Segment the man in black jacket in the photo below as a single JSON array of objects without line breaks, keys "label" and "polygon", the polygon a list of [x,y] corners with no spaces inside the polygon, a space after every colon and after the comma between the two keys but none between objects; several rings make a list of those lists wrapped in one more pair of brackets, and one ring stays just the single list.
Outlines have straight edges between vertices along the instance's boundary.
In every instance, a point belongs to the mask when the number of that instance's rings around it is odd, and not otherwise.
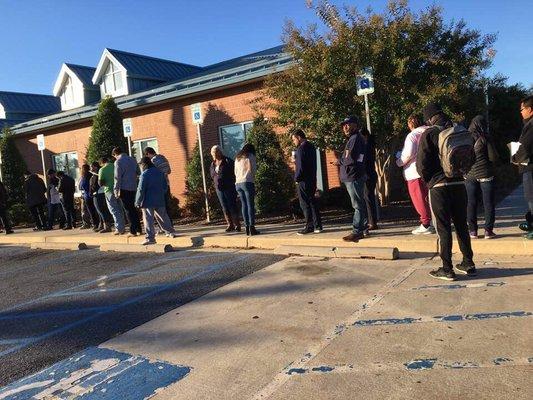
[{"label": "man in black jacket", "polygon": [[298,232],[299,236],[310,233],[320,233],[323,231],[320,212],[315,197],[316,187],[317,165],[316,148],[306,138],[305,133],[301,130],[297,130],[290,135],[293,143],[297,148],[294,158],[295,166],[295,172],[294,179],[298,187],[298,194],[300,205],[305,217],[306,223],[305,228]]},{"label": "man in black jacket", "polygon": [[13,233],[13,230],[11,229],[11,225],[8,219],[6,214],[7,210],[7,202],[8,198],[6,189],[2,182],[0,180],[0,223],[2,223],[6,235],[9,234]]},{"label": "man in black jacket", "polygon": [[442,131],[453,126],[451,121],[438,104],[430,103],[423,109],[424,119],[429,127],[421,136],[418,149],[416,165],[417,171],[429,188],[430,205],[433,212],[440,245],[439,253],[443,263],[442,267],[430,272],[430,275],[436,278],[451,281],[456,279],[452,262],[452,236],[451,221],[454,224],[459,245],[464,260],[456,266],[457,271],[472,277],[476,272],[467,224],[467,195],[463,178],[447,178],[443,170],[439,152],[439,136]]},{"label": "man in black jacket", "polygon": [[39,176],[28,171],[27,170],[24,174],[25,179],[24,186],[26,197],[26,203],[35,222],[35,231],[44,229],[46,226],[46,221],[44,211],[44,206],[48,200],[45,198],[46,188],[44,181]]},{"label": "man in black jacket", "polygon": [[56,174],[59,180],[59,184],[57,189],[61,196],[62,205],[66,220],[66,224],[63,230],[71,230],[75,225],[74,197],[75,189],[75,182],[73,178],[66,174],[62,171],[58,171]]},{"label": "man in black jacket", "polygon": [[524,230],[528,232],[526,236],[529,239],[533,239],[533,96],[529,96],[522,100],[520,109],[524,124],[519,140],[520,146],[512,158],[512,162],[519,164],[519,169],[522,174],[523,178],[524,195],[528,204],[529,210],[526,216],[526,222],[520,225],[520,229]]}]

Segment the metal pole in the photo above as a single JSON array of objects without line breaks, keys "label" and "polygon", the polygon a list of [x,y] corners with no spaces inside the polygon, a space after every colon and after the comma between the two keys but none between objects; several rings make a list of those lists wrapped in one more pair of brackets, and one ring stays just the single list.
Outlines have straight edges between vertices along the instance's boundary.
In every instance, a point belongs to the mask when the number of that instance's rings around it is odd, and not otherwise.
[{"label": "metal pole", "polygon": [[3,174],[2,170],[3,166],[3,163],[1,151],[0,149],[0,181],[3,182]]},{"label": "metal pole", "polygon": [[130,158],[132,155],[132,149],[131,140],[130,136],[127,137],[128,145],[128,151]]},{"label": "metal pole", "polygon": [[371,132],[370,115],[369,108],[368,95],[366,94],[364,94],[365,106],[365,111],[367,128],[369,132],[370,134]]},{"label": "metal pole", "polygon": [[203,184],[204,195],[205,199],[206,213],[206,218],[207,222],[210,222],[210,213],[208,199],[207,188],[205,170],[203,153],[203,149],[201,135],[200,124],[197,124],[197,129],[199,148],[200,153],[201,165]]},{"label": "metal pole", "polygon": [[489,98],[489,80],[487,79],[485,79],[484,86],[485,95],[486,115],[487,130],[487,134],[490,133],[490,129],[489,110],[489,105],[490,107]]},{"label": "metal pole", "polygon": [[45,163],[44,154],[44,150],[41,150],[42,165],[43,169],[43,175],[45,184],[47,187],[47,177]]}]

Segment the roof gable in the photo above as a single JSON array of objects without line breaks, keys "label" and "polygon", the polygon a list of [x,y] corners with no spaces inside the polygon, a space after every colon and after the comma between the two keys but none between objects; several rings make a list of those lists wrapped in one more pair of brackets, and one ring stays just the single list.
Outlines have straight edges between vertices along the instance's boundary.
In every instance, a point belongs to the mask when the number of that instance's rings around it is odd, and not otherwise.
[{"label": "roof gable", "polygon": [[85,89],[89,89],[98,90],[97,86],[93,84],[91,79],[96,69],[92,67],[84,66],[73,64],[67,63],[63,63],[59,74],[54,85],[53,92],[54,96],[59,96],[64,85],[68,74],[72,79],[77,79],[82,85]]}]

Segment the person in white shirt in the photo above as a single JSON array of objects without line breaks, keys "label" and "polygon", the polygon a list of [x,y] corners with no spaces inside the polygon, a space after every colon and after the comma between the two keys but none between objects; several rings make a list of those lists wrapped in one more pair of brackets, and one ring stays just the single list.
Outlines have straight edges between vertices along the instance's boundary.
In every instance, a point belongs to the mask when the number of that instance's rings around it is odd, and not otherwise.
[{"label": "person in white shirt", "polygon": [[243,220],[244,220],[246,228],[246,235],[251,236],[259,234],[255,227],[255,174],[257,169],[256,165],[255,150],[254,145],[247,143],[243,147],[237,154],[234,164],[234,169],[236,181],[235,186],[241,200]]},{"label": "person in white shirt", "polygon": [[428,197],[428,188],[418,173],[416,167],[416,161],[419,141],[422,134],[427,128],[422,122],[422,118],[415,114],[408,117],[407,124],[410,132],[405,139],[402,151],[397,154],[396,165],[403,168],[403,173],[407,184],[410,197],[415,208],[420,217],[421,225],[412,231],[412,234],[431,234],[436,233],[431,222],[431,212]]}]

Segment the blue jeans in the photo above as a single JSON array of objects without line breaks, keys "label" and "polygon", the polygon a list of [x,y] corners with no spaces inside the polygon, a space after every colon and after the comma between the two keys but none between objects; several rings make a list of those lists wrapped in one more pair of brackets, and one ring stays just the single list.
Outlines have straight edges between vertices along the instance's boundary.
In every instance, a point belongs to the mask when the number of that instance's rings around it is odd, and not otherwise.
[{"label": "blue jeans", "polygon": [[166,234],[174,233],[174,229],[167,213],[165,207],[158,207],[156,208],[142,208],[142,212],[146,235],[146,239],[151,241],[155,241],[155,235],[154,220],[157,221],[160,226]]},{"label": "blue jeans", "polygon": [[354,212],[353,219],[353,233],[358,234],[363,233],[368,227],[368,221],[367,206],[365,198],[365,187],[366,177],[362,177],[352,182],[344,182],[349,195]]},{"label": "blue jeans", "polygon": [[233,188],[222,190],[216,189],[217,196],[218,198],[224,214],[232,216],[237,214],[236,198],[237,196],[236,190]]},{"label": "blue jeans", "polygon": [[485,214],[485,230],[492,231],[494,227],[495,219],[494,181],[488,181],[480,182],[475,179],[466,179],[466,187],[468,199],[467,208],[467,217],[469,232],[478,231],[477,214],[477,208],[482,198]]},{"label": "blue jeans", "polygon": [[125,221],[123,209],[121,202],[115,196],[112,192],[106,192],[105,195],[108,208],[113,218],[115,225],[116,230],[122,233],[125,231]]},{"label": "blue jeans", "polygon": [[242,212],[244,222],[246,226],[255,226],[255,186],[253,182],[245,182],[236,184],[236,189],[238,193],[241,200]]}]

